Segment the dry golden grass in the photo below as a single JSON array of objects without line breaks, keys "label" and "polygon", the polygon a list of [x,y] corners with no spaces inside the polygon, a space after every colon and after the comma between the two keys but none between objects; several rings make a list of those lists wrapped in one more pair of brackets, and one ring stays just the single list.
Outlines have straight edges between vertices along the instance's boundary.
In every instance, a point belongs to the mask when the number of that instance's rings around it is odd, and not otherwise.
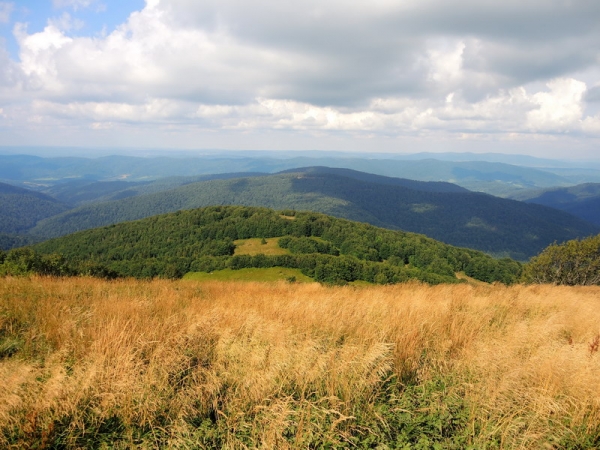
[{"label": "dry golden grass", "polygon": [[[362,288],[280,283],[196,283],[188,281],[103,281],[92,279],[3,278],[0,287],[0,448],[88,447],[106,445],[111,447],[232,448],[342,448],[384,442],[387,438],[416,445],[420,431],[445,448],[589,448],[600,443],[600,356],[594,342],[600,331],[600,289],[544,286],[403,285]],[[411,441],[410,425],[416,427],[415,442]]]},{"label": "dry golden grass", "polygon": [[281,248],[278,244],[279,238],[271,238],[265,239],[266,244],[263,244],[261,238],[253,238],[251,239],[243,239],[234,241],[236,247],[235,250],[235,255],[249,255],[253,256],[258,254],[271,255],[278,255],[289,254],[288,250]]}]

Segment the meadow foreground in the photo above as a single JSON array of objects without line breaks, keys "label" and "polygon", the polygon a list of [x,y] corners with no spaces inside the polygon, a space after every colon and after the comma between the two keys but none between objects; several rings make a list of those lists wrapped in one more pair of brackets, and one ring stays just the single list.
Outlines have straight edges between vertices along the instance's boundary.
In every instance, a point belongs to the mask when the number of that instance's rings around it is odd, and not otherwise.
[{"label": "meadow foreground", "polygon": [[326,287],[318,284],[169,281],[105,281],[89,278],[1,278],[0,282],[0,447],[5,448],[355,448],[593,448],[600,445],[600,287],[456,285],[429,286],[418,284],[364,287]]}]

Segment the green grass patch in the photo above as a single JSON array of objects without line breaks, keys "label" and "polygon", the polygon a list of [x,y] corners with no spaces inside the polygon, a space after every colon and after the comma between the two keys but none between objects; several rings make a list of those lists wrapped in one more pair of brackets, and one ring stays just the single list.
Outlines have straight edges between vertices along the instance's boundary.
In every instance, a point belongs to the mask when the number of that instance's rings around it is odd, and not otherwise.
[{"label": "green grass patch", "polygon": [[211,273],[201,272],[191,272],[182,277],[186,280],[205,281],[272,281],[277,281],[284,280],[302,282],[315,282],[312,278],[306,276],[298,269],[277,267],[271,268],[247,268],[238,270],[226,269],[215,271]]},{"label": "green grass patch", "polygon": [[278,255],[289,254],[288,250],[278,247],[279,238],[265,238],[264,240],[261,238],[252,238],[233,241],[236,247],[234,255],[249,255],[253,256],[258,254],[271,255]]}]

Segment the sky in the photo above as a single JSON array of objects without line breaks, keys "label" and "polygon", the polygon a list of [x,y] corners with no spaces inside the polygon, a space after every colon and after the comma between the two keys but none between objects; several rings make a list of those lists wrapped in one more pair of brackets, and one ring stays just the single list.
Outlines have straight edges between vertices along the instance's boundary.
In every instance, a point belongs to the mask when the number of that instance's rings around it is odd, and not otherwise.
[{"label": "sky", "polygon": [[47,146],[89,148],[127,148],[269,150],[331,150],[361,152],[498,152],[567,159],[600,159],[600,0],[373,0],[369,1],[323,0],[0,0],[0,146]]}]

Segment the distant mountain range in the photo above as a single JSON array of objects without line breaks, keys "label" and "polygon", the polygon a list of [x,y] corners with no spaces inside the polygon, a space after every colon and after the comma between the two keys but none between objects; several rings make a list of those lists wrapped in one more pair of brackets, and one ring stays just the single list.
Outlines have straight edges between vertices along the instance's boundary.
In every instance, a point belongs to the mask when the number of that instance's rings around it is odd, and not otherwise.
[{"label": "distant mountain range", "polygon": [[[40,190],[71,181],[124,181],[145,182],[167,177],[184,177],[228,173],[275,173],[300,167],[321,166],[345,168],[391,177],[425,181],[444,181],[454,183],[471,190],[485,192],[500,196],[508,196],[521,190],[538,188],[565,187],[586,181],[591,182],[600,182],[600,170],[594,166],[578,168],[556,160],[557,167],[545,166],[554,162],[528,157],[487,156],[493,161],[483,161],[483,155],[453,154],[387,155],[358,155],[327,153],[307,152],[300,156],[290,152],[282,156],[260,152],[215,154],[195,157],[158,157],[148,158],[129,156],[107,156],[93,159],[73,157],[48,158],[26,155],[0,155],[0,181]],[[500,161],[523,161],[522,165],[509,164]],[[452,157],[460,160],[447,160]],[[478,160],[466,160],[470,157]]]},{"label": "distant mountain range", "polygon": [[[189,177],[136,185],[119,191],[120,185],[112,183],[107,189],[95,188],[101,199],[108,193],[117,200],[86,204],[39,221],[28,233],[45,238],[60,236],[78,231],[185,209],[214,205],[233,205],[262,206],[277,209],[290,209],[320,212],[382,227],[420,233],[449,244],[481,250],[499,256],[509,256],[523,261],[555,241],[560,242],[597,233],[599,228],[565,213],[548,207],[504,199],[481,193],[475,193],[450,183],[440,182],[424,182],[379,176],[351,170],[311,167],[277,174],[234,178],[230,175],[221,175],[219,179],[191,182]],[[167,188],[178,183],[183,184],[174,188]]]}]

